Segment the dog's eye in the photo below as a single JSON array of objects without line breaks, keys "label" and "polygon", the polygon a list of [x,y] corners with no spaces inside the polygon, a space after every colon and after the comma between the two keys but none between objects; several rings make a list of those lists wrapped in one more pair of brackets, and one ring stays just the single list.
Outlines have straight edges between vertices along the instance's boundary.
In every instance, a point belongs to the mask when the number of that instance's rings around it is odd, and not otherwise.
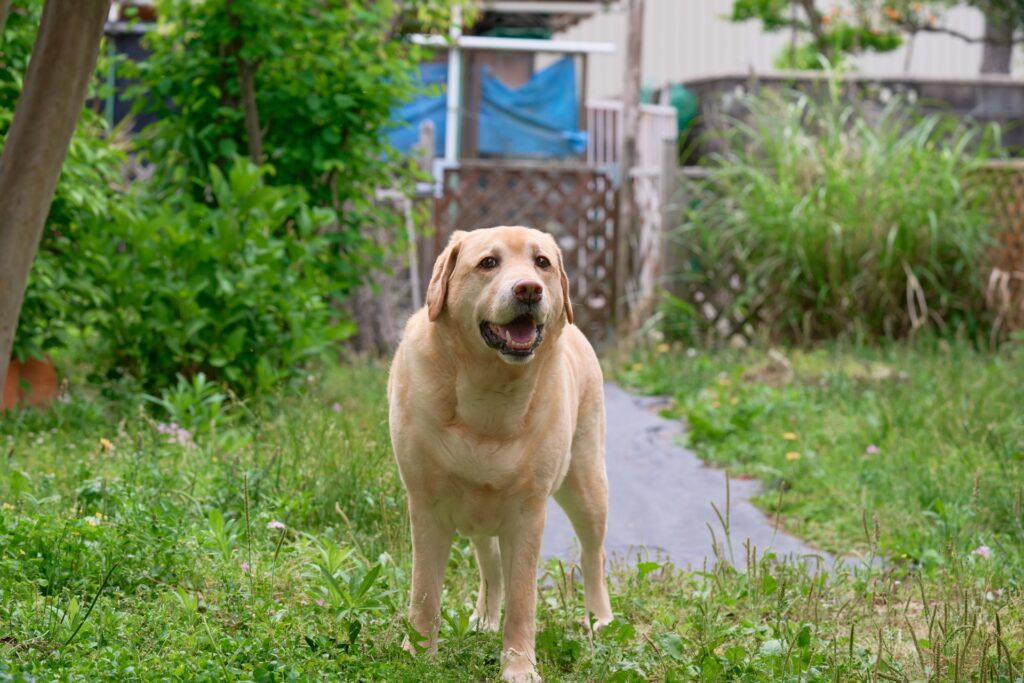
[{"label": "dog's eye", "polygon": [[481,260],[479,264],[478,264],[480,268],[487,269],[492,269],[498,267],[498,260],[494,257],[489,256]]},{"label": "dog's eye", "polygon": [[535,260],[535,265],[540,268],[545,269],[551,266],[551,264],[548,258],[544,256],[537,256]]}]

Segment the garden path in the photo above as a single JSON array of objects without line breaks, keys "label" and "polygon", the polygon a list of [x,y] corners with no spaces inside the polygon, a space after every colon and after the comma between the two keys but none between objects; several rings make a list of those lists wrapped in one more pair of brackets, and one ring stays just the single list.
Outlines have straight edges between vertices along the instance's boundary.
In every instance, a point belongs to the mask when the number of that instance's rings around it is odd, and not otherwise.
[{"label": "garden path", "polygon": [[[676,438],[682,431],[681,423],[658,416],[655,411],[661,400],[634,396],[612,383],[605,383],[607,425],[607,464],[610,504],[606,551],[610,559],[635,561],[639,552],[645,559],[669,559],[678,567],[700,569],[707,557],[709,565],[713,560],[710,524],[720,544],[725,544],[722,528],[712,507],[713,502],[724,515],[726,510],[726,480],[724,470],[707,466],[691,451],[679,445]],[[780,530],[776,532],[773,522],[749,501],[760,489],[757,481],[733,479],[730,483],[731,494],[730,517],[732,546],[736,562],[741,566],[745,560],[744,540],[750,538],[760,557],[768,547],[778,555],[819,554],[830,566],[832,558]],[[542,550],[543,557],[578,558],[578,543],[565,513],[551,499]]]}]

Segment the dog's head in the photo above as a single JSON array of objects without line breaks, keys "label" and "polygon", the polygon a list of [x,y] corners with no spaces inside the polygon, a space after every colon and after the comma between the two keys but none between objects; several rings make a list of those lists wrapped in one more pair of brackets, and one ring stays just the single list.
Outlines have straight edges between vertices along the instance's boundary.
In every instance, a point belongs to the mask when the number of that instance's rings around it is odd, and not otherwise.
[{"label": "dog's head", "polygon": [[549,234],[525,227],[496,227],[453,234],[446,248],[436,260],[426,296],[428,315],[431,321],[442,320],[456,327],[462,336],[481,350],[491,349],[503,360],[511,364],[528,363],[542,345],[546,334],[555,338],[564,325],[573,323],[573,313],[569,297],[569,284],[558,245]]}]

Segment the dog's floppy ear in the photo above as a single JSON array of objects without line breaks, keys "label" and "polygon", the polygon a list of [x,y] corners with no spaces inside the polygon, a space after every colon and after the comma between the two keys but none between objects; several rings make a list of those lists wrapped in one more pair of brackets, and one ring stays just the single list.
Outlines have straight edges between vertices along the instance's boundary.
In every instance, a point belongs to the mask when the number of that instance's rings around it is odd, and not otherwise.
[{"label": "dog's floppy ear", "polygon": [[568,277],[564,266],[562,253],[556,241],[555,248],[560,282],[563,298],[565,315],[569,324],[573,324],[574,320],[574,315],[570,297],[570,287]]},{"label": "dog's floppy ear", "polygon": [[434,321],[440,316],[446,300],[449,281],[455,269],[462,241],[466,233],[462,231],[456,231],[452,234],[446,247],[435,261],[431,279],[428,285],[426,295],[426,303],[429,321]]}]

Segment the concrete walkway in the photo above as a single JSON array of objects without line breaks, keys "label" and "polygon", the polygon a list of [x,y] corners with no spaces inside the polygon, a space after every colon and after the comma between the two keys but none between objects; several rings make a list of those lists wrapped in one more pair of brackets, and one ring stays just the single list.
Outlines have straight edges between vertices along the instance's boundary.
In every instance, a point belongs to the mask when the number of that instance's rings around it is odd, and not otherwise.
[{"label": "concrete walkway", "polygon": [[[669,559],[678,567],[700,569],[706,559],[713,560],[710,524],[721,544],[725,542],[721,526],[712,507],[712,501],[725,515],[726,481],[724,471],[704,465],[696,455],[678,444],[676,438],[682,431],[681,423],[656,415],[657,399],[635,397],[614,384],[606,383],[607,445],[607,467],[610,491],[610,508],[606,550],[610,559],[635,562],[638,553],[651,559]],[[769,547],[778,555],[818,554],[830,565],[833,559],[781,531],[776,532],[772,522],[749,501],[758,492],[759,482],[747,480],[732,480],[731,485],[731,538],[736,561],[741,565],[745,561],[744,540],[749,538],[758,549],[758,557]],[[542,550],[544,557],[578,558],[578,543],[565,513],[551,499]]]}]

